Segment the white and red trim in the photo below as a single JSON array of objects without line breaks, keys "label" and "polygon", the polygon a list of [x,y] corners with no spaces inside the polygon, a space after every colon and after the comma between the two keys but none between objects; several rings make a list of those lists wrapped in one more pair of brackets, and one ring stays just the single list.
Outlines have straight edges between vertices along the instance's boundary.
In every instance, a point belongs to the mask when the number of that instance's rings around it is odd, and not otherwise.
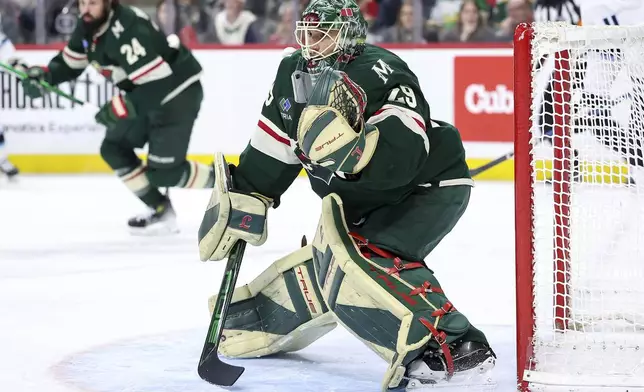
[{"label": "white and red trim", "polygon": [[128,112],[126,104],[124,98],[120,95],[116,96],[114,96],[111,101],[112,110],[115,115],[120,119],[122,119],[128,117]]},{"label": "white and red trim", "polygon": [[392,116],[393,116],[400,120],[404,126],[421,137],[426,151],[428,154],[430,146],[426,131],[426,127],[424,119],[417,113],[412,110],[403,107],[390,104],[385,104],[370,117],[367,121],[367,123],[376,125],[378,123]]},{"label": "white and red trim", "polygon": [[281,162],[288,164],[299,164],[301,163],[294,152],[293,147],[295,143],[286,133],[280,130],[272,121],[261,115],[257,127],[251,138],[250,144],[255,149]]},{"label": "white and red trim", "polygon": [[158,56],[148,63],[140,67],[136,70],[130,73],[128,77],[134,84],[139,85],[169,77],[173,72],[169,64],[161,57]]},{"label": "white and red trim", "polygon": [[83,69],[87,67],[89,63],[88,62],[87,55],[82,53],[76,52],[72,50],[67,46],[65,46],[62,51],[62,57],[65,63],[72,69]]},{"label": "white and red trim", "polygon": [[126,174],[119,176],[125,185],[135,194],[140,195],[145,193],[149,189],[150,185],[149,181],[146,175],[147,168],[141,165]]},{"label": "white and red trim", "polygon": [[186,188],[194,188],[198,189],[207,188],[212,186],[211,180],[212,172],[212,167],[210,166],[193,161],[189,161],[190,168],[189,169],[189,176],[183,187]]}]

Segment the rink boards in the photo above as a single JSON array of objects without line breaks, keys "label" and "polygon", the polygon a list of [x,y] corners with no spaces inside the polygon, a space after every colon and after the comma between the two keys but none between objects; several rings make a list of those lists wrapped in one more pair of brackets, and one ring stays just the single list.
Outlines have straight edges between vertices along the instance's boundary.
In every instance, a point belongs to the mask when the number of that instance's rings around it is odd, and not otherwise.
[{"label": "rink boards", "polygon": [[[513,150],[513,132],[512,49],[502,46],[479,48],[434,46],[424,47],[405,47],[390,48],[414,69],[432,111],[432,117],[455,124],[461,131],[471,169],[475,168]],[[57,96],[32,101],[25,97],[17,80],[7,74],[0,73],[0,125],[5,131],[9,153],[16,164],[26,173],[106,173],[110,170],[98,154],[105,129],[93,121],[96,108],[108,102],[114,93],[114,87],[97,73],[91,66],[74,84],[62,84],[60,89],[91,105],[81,107]],[[204,69],[203,82],[205,93],[201,114],[196,122],[189,149],[190,158],[209,163],[214,152],[223,151],[231,161],[235,162],[256,128],[258,116],[266,99],[283,49],[271,48],[217,48],[194,50]],[[57,50],[21,48],[18,55],[30,64],[46,64]],[[478,179],[513,180],[513,161],[509,160],[477,177]]]}]

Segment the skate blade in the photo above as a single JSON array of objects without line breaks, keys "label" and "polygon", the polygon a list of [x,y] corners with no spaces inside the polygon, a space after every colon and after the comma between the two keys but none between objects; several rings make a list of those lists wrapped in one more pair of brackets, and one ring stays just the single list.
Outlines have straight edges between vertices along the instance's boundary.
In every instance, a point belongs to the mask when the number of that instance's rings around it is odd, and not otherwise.
[{"label": "skate blade", "polygon": [[143,228],[130,227],[130,234],[134,236],[169,236],[178,234],[180,231],[176,224],[174,223],[159,222],[148,226]]},{"label": "skate blade", "polygon": [[19,184],[20,180],[19,175],[8,176],[0,171],[0,183],[3,183],[11,185]]},{"label": "skate blade", "polygon": [[495,391],[497,384],[492,377],[492,370],[495,365],[495,358],[491,357],[477,367],[469,370],[457,373],[448,381],[447,379],[435,380],[421,380],[408,378],[408,383],[405,390],[406,392],[417,391],[424,391],[440,389],[466,390],[469,391]]}]

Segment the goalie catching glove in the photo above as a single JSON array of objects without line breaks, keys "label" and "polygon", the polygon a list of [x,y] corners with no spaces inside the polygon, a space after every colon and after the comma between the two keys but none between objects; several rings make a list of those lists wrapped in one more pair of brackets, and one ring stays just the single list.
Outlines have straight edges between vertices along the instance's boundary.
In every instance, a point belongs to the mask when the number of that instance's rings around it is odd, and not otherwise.
[{"label": "goalie catching glove", "polygon": [[375,151],[379,135],[379,131],[374,125],[364,123],[364,113],[368,99],[362,88],[350,79],[346,73],[329,68],[320,75],[308,104],[303,111],[298,124],[298,146],[307,157],[315,164],[326,168],[334,172],[349,174],[357,174],[369,163]]},{"label": "goalie catching glove", "polygon": [[216,153],[214,165],[215,173],[215,183],[210,200],[201,223],[198,236],[200,257],[201,261],[211,260],[216,261],[226,259],[237,240],[242,240],[254,246],[262,245],[266,241],[267,235],[266,218],[267,210],[272,204],[272,200],[256,193],[248,194],[233,190],[233,184],[228,165],[222,153]]}]

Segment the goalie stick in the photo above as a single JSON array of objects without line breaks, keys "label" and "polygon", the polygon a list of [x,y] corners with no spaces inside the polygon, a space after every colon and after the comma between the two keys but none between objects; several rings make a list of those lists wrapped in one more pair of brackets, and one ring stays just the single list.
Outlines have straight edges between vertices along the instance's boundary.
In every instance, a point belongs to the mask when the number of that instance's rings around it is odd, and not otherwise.
[{"label": "goalie stick", "polygon": [[245,241],[239,240],[234,246],[229,256],[222,281],[214,308],[204,346],[199,362],[197,370],[199,375],[203,380],[215,385],[224,386],[232,386],[242,374],[245,368],[228,364],[221,361],[217,352],[220,340],[222,338],[223,328],[230,304],[244,254],[246,243]]}]

